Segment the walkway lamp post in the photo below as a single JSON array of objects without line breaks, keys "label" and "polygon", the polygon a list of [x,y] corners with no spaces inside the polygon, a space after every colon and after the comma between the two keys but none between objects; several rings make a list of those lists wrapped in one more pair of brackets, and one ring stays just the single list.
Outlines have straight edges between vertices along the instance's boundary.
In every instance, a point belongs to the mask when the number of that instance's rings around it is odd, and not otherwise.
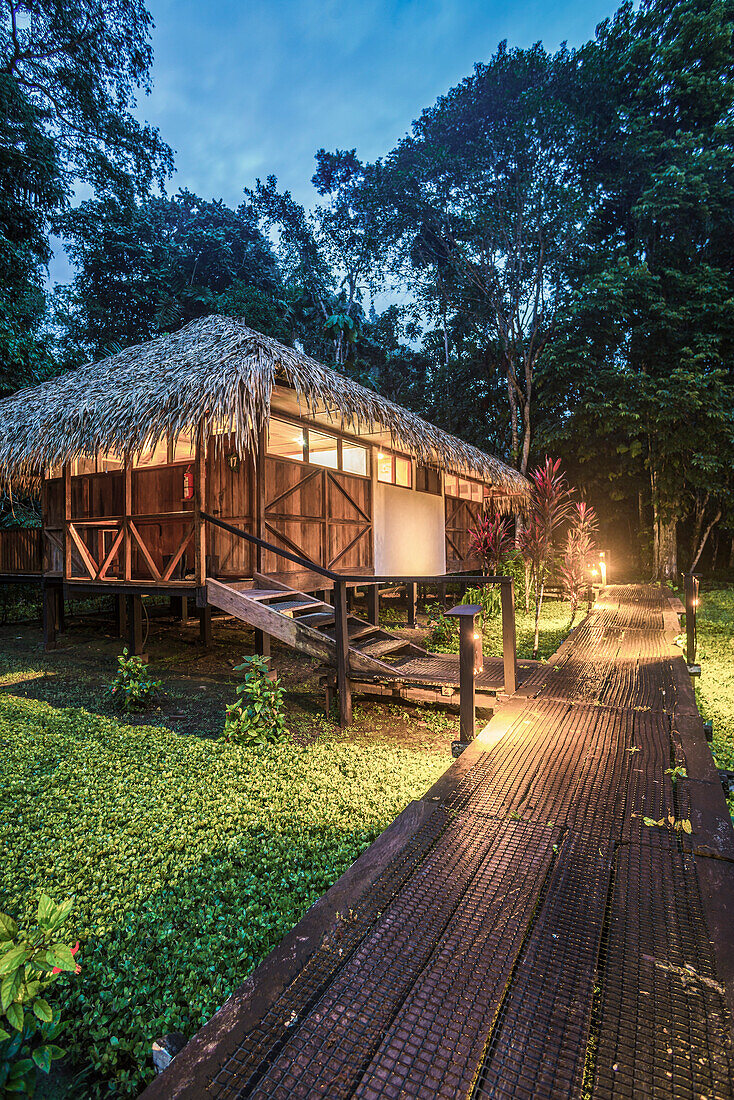
[{"label": "walkway lamp post", "polygon": [[460,693],[460,742],[454,743],[457,756],[475,738],[475,680],[477,673],[481,672],[483,667],[482,636],[476,620],[483,609],[478,605],[459,605],[446,612],[447,616],[456,617],[459,621]]},{"label": "walkway lamp post", "polygon": [[692,573],[684,573],[685,612],[686,616],[686,659],[690,675],[700,675],[700,666],[696,664],[697,648],[697,624],[696,619],[699,600],[699,575]]}]

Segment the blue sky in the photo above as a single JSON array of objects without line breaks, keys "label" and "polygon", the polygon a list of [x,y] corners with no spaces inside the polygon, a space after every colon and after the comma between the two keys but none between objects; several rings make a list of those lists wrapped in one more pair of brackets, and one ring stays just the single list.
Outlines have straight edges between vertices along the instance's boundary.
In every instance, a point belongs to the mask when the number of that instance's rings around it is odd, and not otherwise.
[{"label": "blue sky", "polygon": [[[551,50],[565,40],[574,46],[593,36],[596,25],[614,10],[614,0],[548,0],[524,3],[476,0],[211,0],[150,0],[149,7],[155,21],[152,95],[141,98],[137,115],[155,124],[175,151],[177,170],[170,188],[187,187],[205,198],[220,198],[234,207],[242,200],[243,188],[271,173],[306,206],[314,202],[311,184],[316,149],[355,148],[362,159],[373,159],[390,150],[422,109],[471,72],[474,62],[488,59],[504,37],[512,45],[528,46],[540,39]],[[67,278],[67,269],[62,256],[52,264],[51,281]]]}]

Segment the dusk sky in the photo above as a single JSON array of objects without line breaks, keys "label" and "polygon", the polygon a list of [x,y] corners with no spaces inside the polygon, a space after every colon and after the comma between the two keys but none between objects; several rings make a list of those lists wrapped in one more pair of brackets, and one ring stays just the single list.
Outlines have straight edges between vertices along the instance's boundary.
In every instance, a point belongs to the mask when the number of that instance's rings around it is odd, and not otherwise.
[{"label": "dusk sky", "polygon": [[[422,109],[471,72],[475,62],[488,59],[504,37],[510,45],[528,46],[539,40],[552,50],[565,40],[573,47],[593,36],[597,24],[615,10],[614,0],[557,0],[508,4],[493,0],[362,0],[358,3],[330,0],[195,0],[152,0],[149,6],[155,21],[152,95],[141,98],[137,114],[157,126],[175,152],[177,171],[169,186],[172,191],[184,186],[205,198],[220,198],[234,207],[242,201],[243,188],[271,173],[303,203],[311,206],[315,194],[310,183],[316,149],[355,148],[362,159],[373,159],[389,151]],[[51,282],[68,278],[66,262],[59,256],[52,266]]]}]

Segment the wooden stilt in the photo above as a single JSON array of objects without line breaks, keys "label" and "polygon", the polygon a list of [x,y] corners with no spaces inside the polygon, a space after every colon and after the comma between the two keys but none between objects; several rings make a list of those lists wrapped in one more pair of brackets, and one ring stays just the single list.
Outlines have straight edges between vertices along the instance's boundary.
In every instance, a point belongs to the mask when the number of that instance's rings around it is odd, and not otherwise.
[{"label": "wooden stilt", "polygon": [[200,640],[203,645],[207,648],[211,647],[213,638],[212,631],[212,621],[211,606],[207,605],[199,609],[199,618]]},{"label": "wooden stilt", "polygon": [[368,619],[371,624],[375,626],[379,626],[379,585],[376,584],[367,586]]},{"label": "wooden stilt", "polygon": [[124,639],[128,634],[127,597],[119,595],[114,597],[116,632],[117,636]]},{"label": "wooden stilt", "polygon": [[412,582],[407,584],[406,588],[407,592],[408,614],[408,626],[412,627],[416,626],[417,611],[416,588],[416,583]]},{"label": "wooden stilt", "polygon": [[337,684],[339,699],[339,724],[342,729],[349,727],[352,721],[352,708],[351,687],[348,677],[349,640],[348,636],[346,586],[343,581],[336,581],[334,588],[336,663]]},{"label": "wooden stilt", "polygon": [[269,659],[271,655],[271,636],[259,629],[255,629],[255,654]]},{"label": "wooden stilt", "polygon": [[43,625],[44,647],[47,652],[56,648],[56,639],[58,596],[55,586],[44,585],[43,590]]},{"label": "wooden stilt", "polygon": [[128,648],[131,655],[142,656],[143,652],[143,626],[142,603],[140,596],[130,594],[126,599],[127,606]]}]

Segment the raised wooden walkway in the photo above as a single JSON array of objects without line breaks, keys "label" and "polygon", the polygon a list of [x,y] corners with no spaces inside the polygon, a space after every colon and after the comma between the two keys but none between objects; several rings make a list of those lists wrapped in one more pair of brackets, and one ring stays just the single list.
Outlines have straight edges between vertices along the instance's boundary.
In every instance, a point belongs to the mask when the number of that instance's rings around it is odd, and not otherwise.
[{"label": "raised wooden walkway", "polygon": [[[145,1093],[146,1100],[157,1098],[447,1098],[691,1098],[734,1098],[734,836],[681,653],[672,646],[679,620],[658,588],[612,587],[546,666],[538,669],[423,799],[412,804],[315,906]],[[688,772],[673,782],[669,769],[679,766]]]}]

